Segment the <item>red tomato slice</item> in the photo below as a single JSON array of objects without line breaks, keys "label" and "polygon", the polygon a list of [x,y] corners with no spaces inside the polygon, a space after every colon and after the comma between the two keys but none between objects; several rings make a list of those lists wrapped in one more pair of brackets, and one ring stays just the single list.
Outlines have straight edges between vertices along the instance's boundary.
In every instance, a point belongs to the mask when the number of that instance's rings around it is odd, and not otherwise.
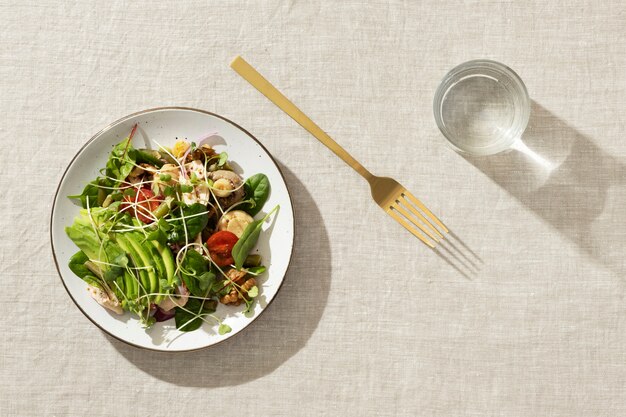
[{"label": "red tomato slice", "polygon": [[141,221],[147,224],[153,222],[153,217],[150,213],[157,209],[161,203],[161,199],[155,197],[154,193],[148,188],[143,188],[139,189],[135,189],[137,195],[133,196],[124,196],[124,201],[120,206],[122,210],[129,212],[132,216],[136,216]]},{"label": "red tomato slice", "polygon": [[209,237],[207,241],[207,246],[210,254],[215,264],[221,267],[227,266],[234,263],[234,260],[232,256],[232,250],[239,238],[233,233],[228,231],[218,231]]}]

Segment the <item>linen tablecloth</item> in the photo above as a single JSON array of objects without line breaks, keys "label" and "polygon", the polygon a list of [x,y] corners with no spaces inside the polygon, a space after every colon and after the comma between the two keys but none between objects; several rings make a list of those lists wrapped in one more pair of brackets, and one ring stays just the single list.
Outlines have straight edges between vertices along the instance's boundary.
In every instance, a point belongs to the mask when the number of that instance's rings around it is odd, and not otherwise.
[{"label": "linen tablecloth", "polygon": [[[0,254],[3,290],[0,294],[0,416],[242,416],[626,416],[626,74],[626,4],[622,1],[330,1],[22,2],[0,2],[0,132],[2,136]],[[112,121],[132,112],[164,105],[190,106],[215,112],[236,121],[259,138],[279,162],[293,196],[297,228],[294,258],[283,288],[266,313],[241,334],[216,347],[193,353],[170,355],[138,350],[106,336],[86,319],[67,296],[54,266],[49,239],[49,216],[55,188],[68,162],[87,139]],[[486,158],[464,158],[446,147],[432,117],[432,97],[440,79],[453,66],[473,58],[492,58],[513,67],[525,82],[534,103],[525,141],[547,165],[513,152]],[[465,277],[426,248],[372,203],[366,182],[241,79],[227,65],[236,54],[243,55],[373,173],[394,177],[426,202],[481,260],[476,271]]]}]

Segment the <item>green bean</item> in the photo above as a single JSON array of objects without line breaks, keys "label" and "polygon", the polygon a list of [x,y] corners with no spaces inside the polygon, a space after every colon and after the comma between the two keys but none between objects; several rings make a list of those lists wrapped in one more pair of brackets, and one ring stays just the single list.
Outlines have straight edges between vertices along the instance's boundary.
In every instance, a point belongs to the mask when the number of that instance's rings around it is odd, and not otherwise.
[{"label": "green bean", "polygon": [[170,209],[170,208],[167,202],[162,202],[153,213],[156,218],[158,219],[163,217],[164,216],[169,213]]},{"label": "green bean", "polygon": [[147,163],[155,166],[160,169],[165,163],[160,159],[161,156],[159,152],[157,151],[145,149],[138,149],[137,152],[137,159],[136,157],[138,163]]},{"label": "green bean", "polygon": [[255,254],[251,254],[253,255],[248,255],[245,260],[243,266],[246,267],[257,267],[261,265],[262,259],[261,255]]}]

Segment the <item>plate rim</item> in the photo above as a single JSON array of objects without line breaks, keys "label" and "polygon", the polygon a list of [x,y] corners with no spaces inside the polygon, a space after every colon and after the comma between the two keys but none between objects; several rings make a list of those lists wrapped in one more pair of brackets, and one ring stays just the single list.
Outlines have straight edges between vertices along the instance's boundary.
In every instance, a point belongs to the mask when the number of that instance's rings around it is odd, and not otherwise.
[{"label": "plate rim", "polygon": [[[296,236],[295,212],[291,193],[282,169],[275,158],[261,142],[252,134],[240,125],[225,117],[215,113],[197,108],[181,106],[161,106],[138,111],[122,117],[112,122],[95,134],[79,148],[67,165],[58,183],[52,202],[49,225],[49,235],[53,258],[58,277],[70,298],[79,311],[101,331],[119,341],[136,348],[150,351],[168,353],[172,354],[197,351],[213,347],[233,338],[242,333],[268,309],[279,293],[284,283],[292,263]],[[80,307],[69,290],[61,274],[53,240],[53,221],[56,204],[61,186],[69,169],[84,149],[97,138],[115,126],[127,120],[137,116],[163,110],[180,110],[196,112],[216,117],[232,125],[246,134],[260,146],[267,154],[277,169],[285,185],[292,213],[292,236],[290,256],[284,274],[274,296],[260,312],[253,318],[238,332],[228,337],[208,345],[189,349],[171,350],[148,347],[139,345],[128,341],[109,332],[100,325]]]}]

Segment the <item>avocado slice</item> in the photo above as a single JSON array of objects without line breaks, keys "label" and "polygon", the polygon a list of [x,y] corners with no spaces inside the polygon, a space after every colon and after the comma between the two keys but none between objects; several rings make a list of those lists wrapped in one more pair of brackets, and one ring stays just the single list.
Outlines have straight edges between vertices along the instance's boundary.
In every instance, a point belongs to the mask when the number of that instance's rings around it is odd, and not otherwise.
[{"label": "avocado slice", "polygon": [[132,274],[125,270],[124,277],[125,287],[125,291],[126,297],[130,300],[135,300],[138,295],[138,283],[136,277]]},{"label": "avocado slice", "polygon": [[[116,238],[119,245],[125,252],[129,254],[133,262],[134,266],[141,268],[145,267],[143,259],[137,251],[136,251],[129,238],[128,233],[118,234]],[[148,275],[148,269],[138,269],[137,272],[139,276],[141,285],[144,287],[144,291],[148,293],[152,292],[151,288],[150,278]],[[137,287],[137,296],[139,296],[141,292],[138,284]]]},{"label": "avocado slice", "polygon": [[[155,246],[150,243],[150,241],[143,241],[141,244],[144,249],[149,253],[154,265],[156,268],[155,272],[157,277],[158,285],[158,289],[161,294],[165,292],[161,285],[161,279],[167,279],[167,272],[161,255]],[[159,304],[163,299],[165,295],[157,295],[154,299],[154,304]]]},{"label": "avocado slice", "polygon": [[[141,271],[147,272],[148,282],[147,286],[144,284],[146,290],[150,293],[156,293],[160,292],[160,284],[156,275],[156,269],[149,250],[140,243],[143,236],[135,233],[128,233],[124,236],[132,246],[136,253],[141,259],[142,264],[150,268]],[[153,302],[153,296],[148,298]]]},{"label": "avocado slice", "polygon": [[156,248],[163,262],[165,269],[165,277],[170,285],[176,283],[175,274],[176,267],[174,258],[172,253],[170,249],[165,245],[155,240],[151,241],[152,245]]}]

